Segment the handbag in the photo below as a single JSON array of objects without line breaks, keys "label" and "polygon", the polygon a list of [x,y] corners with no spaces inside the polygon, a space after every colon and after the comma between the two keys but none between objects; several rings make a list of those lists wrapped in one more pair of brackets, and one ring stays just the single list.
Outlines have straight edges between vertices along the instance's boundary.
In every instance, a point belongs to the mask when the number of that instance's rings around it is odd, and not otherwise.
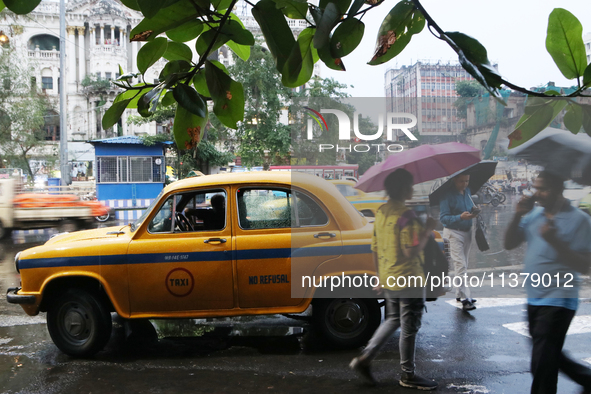
[{"label": "handbag", "polygon": [[475,238],[477,246],[480,251],[486,251],[490,249],[489,244],[487,240],[486,233],[486,226],[483,220],[479,214],[476,219],[476,225]]}]

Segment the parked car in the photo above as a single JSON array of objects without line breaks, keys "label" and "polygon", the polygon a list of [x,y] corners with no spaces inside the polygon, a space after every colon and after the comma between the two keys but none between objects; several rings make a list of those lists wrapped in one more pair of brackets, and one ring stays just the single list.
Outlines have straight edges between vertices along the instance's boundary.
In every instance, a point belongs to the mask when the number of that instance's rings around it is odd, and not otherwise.
[{"label": "parked car", "polygon": [[[312,175],[283,172],[258,172],[203,176],[181,180],[167,186],[137,221],[129,225],[61,234],[41,245],[21,252],[15,257],[15,265],[21,276],[21,287],[8,289],[7,302],[18,304],[31,316],[46,311],[48,329],[52,339],[59,349],[72,356],[89,356],[101,350],[109,340],[111,329],[111,311],[125,319],[202,318],[249,315],[303,313],[312,304],[312,320],[329,342],[340,347],[356,347],[366,343],[381,321],[380,307],[370,286],[362,288],[354,295],[338,296],[302,280],[307,275],[317,278],[333,275],[352,277],[375,274],[370,245],[373,227],[331,183]],[[215,206],[214,199],[226,204]]]},{"label": "parked car", "polygon": [[366,193],[353,187],[357,183],[350,180],[332,180],[328,182],[333,183],[341,194],[347,198],[355,208],[365,216],[373,218],[380,206],[387,202],[387,198],[384,193],[377,192],[371,193]]}]

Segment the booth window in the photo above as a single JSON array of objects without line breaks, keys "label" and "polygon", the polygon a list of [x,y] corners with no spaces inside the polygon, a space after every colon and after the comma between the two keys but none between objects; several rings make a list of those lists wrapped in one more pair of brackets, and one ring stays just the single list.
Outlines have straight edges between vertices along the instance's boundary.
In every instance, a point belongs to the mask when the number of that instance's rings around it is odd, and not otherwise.
[{"label": "booth window", "polygon": [[164,182],[164,158],[161,156],[148,157],[126,156],[102,156],[97,158],[98,174],[97,183],[160,183]]}]

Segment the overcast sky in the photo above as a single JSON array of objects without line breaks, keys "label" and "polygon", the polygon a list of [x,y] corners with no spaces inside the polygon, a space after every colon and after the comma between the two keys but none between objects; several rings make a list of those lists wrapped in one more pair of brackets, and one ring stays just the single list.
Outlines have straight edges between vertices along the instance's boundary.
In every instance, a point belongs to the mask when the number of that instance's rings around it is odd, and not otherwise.
[{"label": "overcast sky", "polygon": [[[576,83],[563,77],[546,50],[545,45],[548,17],[554,8],[563,8],[574,14],[582,24],[584,34],[591,33],[591,1],[586,0],[424,0],[422,2],[427,11],[444,31],[459,31],[475,38],[487,48],[489,60],[493,63],[498,63],[501,75],[507,80],[519,86],[528,88],[553,81],[559,86],[570,86]],[[449,46],[432,35],[426,27],[419,35],[415,35],[403,52],[382,66],[370,66],[366,64],[373,55],[377,33],[383,19],[398,0],[385,0],[384,4],[367,13],[362,20],[365,24],[365,33],[363,41],[355,51],[343,59],[347,72],[337,72],[322,66],[322,77],[332,77],[343,83],[355,86],[348,89],[348,93],[355,97],[384,97],[384,74],[387,69],[410,65],[421,59],[440,60],[446,62],[452,60],[457,61],[457,56]]]}]

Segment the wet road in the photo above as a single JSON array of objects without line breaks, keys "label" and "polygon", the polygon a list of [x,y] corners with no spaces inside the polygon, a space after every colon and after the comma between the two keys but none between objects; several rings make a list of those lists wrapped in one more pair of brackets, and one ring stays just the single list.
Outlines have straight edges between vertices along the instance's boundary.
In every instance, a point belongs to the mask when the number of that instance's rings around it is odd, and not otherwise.
[{"label": "wet road", "polygon": [[[115,318],[111,340],[106,349],[91,359],[73,359],[60,352],[52,343],[46,328],[44,316],[29,317],[17,306],[7,304],[4,296],[7,287],[18,284],[20,276],[14,271],[13,258],[18,251],[43,241],[43,236],[20,244],[13,242],[0,244],[0,385],[1,393],[124,393],[136,392],[159,393],[252,393],[256,392],[301,393],[375,393],[379,392],[412,393],[417,391],[400,388],[396,380],[399,374],[398,333],[394,336],[373,364],[374,375],[381,382],[377,388],[364,387],[346,366],[358,351],[339,351],[325,347],[324,343],[308,325],[305,318],[297,320],[281,316],[202,320],[142,321],[129,328]],[[442,299],[429,304],[417,342],[417,372],[439,382],[441,393],[527,393],[531,381],[529,373],[529,340],[524,334],[525,302],[523,298],[478,298],[487,294],[483,289],[474,290],[478,308],[470,314],[462,312],[454,299]],[[507,253],[501,249],[502,234],[511,214],[511,207],[486,208],[483,213],[488,218],[491,249],[484,255],[473,248],[471,262],[473,272],[492,267],[519,266],[523,251]],[[565,346],[575,359],[591,361],[591,301],[583,300]],[[561,375],[559,382],[559,393],[577,393],[577,386]]]}]

